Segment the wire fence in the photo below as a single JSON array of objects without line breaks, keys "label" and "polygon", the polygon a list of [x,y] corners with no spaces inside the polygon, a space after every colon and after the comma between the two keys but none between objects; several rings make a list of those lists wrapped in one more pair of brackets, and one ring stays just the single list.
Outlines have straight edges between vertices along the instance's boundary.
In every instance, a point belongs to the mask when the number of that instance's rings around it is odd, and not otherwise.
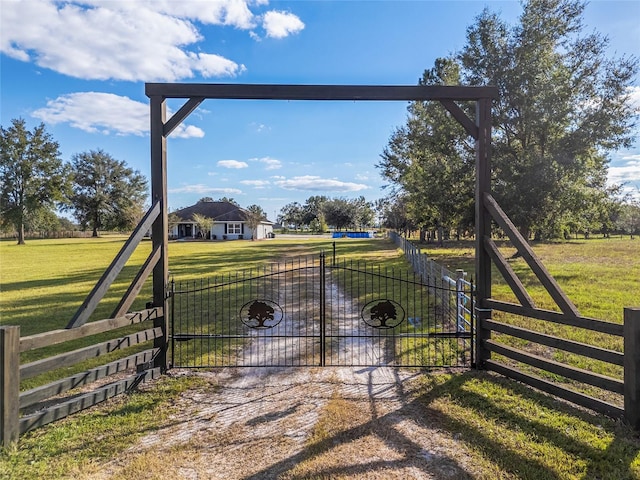
[{"label": "wire fence", "polygon": [[[441,281],[456,289],[455,303],[450,310],[459,332],[471,332],[473,323],[474,301],[474,290],[472,281],[466,280],[466,273],[462,270],[451,271],[431,259],[412,243],[395,232],[390,232],[389,237],[404,253],[406,259],[423,282],[431,285],[436,280]],[[441,298],[443,303],[452,301],[448,298]]]}]

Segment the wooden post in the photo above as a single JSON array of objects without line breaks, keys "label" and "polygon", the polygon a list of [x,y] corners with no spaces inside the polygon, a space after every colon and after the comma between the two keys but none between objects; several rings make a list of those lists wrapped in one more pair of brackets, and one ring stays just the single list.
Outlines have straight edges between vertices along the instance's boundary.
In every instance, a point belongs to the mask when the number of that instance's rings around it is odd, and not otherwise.
[{"label": "wooden post", "polygon": [[19,394],[20,374],[19,365],[20,343],[20,326],[7,326],[5,327],[0,327],[0,369],[0,446],[8,447],[18,442],[19,435]]},{"label": "wooden post", "polygon": [[640,307],[624,309],[624,404],[625,418],[634,429],[640,431]]},{"label": "wooden post", "polygon": [[163,372],[168,368],[168,355],[167,357],[169,326],[167,294],[168,276],[168,220],[167,197],[167,156],[165,126],[166,118],[166,108],[164,96],[151,96],[150,101],[151,145],[151,190],[152,202],[160,201],[161,212],[152,225],[152,231],[153,251],[159,250],[161,256],[153,270],[153,306],[163,307],[163,315],[154,321],[154,326],[160,326],[163,330],[163,336],[155,340],[154,347],[160,348],[160,352],[155,362],[155,367],[160,367]]},{"label": "wooden post", "polygon": [[491,216],[484,203],[484,193],[491,193],[491,164],[490,157],[491,135],[491,98],[484,98],[476,101],[476,124],[478,128],[478,137],[476,141],[476,183],[475,202],[476,246],[475,263],[477,280],[476,285],[477,300],[476,305],[476,357],[476,367],[482,369],[486,360],[490,359],[491,353],[484,345],[484,341],[490,339],[491,335],[490,330],[483,328],[483,321],[491,318],[491,310],[486,308],[485,300],[491,298],[491,258],[484,245],[484,238],[491,236]]}]

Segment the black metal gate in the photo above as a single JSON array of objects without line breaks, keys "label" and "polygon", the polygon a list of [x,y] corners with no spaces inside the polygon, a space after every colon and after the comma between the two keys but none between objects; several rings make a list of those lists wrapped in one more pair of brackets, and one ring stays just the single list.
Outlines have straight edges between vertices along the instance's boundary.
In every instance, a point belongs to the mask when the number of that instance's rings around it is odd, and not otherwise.
[{"label": "black metal gate", "polygon": [[171,366],[183,368],[204,368],[234,366],[373,366],[469,367],[473,362],[472,308],[465,304],[471,300],[473,286],[465,282],[452,283],[443,279],[421,278],[415,274],[352,261],[327,261],[322,254],[212,278],[170,283],[171,347]]}]

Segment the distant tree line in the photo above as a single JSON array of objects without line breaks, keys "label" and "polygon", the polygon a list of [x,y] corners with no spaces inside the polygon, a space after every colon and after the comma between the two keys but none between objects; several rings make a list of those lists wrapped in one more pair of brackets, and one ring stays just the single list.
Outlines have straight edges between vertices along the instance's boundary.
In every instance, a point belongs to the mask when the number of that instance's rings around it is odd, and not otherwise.
[{"label": "distant tree line", "polygon": [[291,202],[283,207],[277,219],[283,226],[297,230],[305,229],[316,233],[325,232],[331,227],[336,230],[349,229],[359,230],[369,228],[375,224],[375,216],[374,205],[362,196],[354,199],[336,198],[331,198],[324,196],[310,196],[303,205],[298,202]]},{"label": "distant tree line", "polygon": [[63,162],[59,149],[59,145],[45,129],[44,123],[28,131],[24,119],[13,119],[9,128],[0,127],[0,224],[5,231],[12,230],[17,233],[18,244],[25,244],[25,231],[42,231],[73,230],[76,226],[69,220],[56,214],[57,209],[71,213],[83,230],[90,229],[93,236],[98,236],[99,230],[128,230],[136,225],[144,213],[144,203],[147,197],[147,180],[143,175],[127,166],[125,161],[117,160],[102,150],[89,151],[73,155],[70,162]]},{"label": "distant tree line", "polygon": [[[632,144],[635,113],[629,97],[630,87],[638,70],[638,59],[633,57],[612,58],[607,51],[608,39],[596,32],[584,33],[583,14],[585,2],[573,0],[528,0],[523,3],[523,12],[515,25],[510,25],[486,8],[467,30],[466,43],[461,51],[446,58],[438,58],[419,80],[419,85],[492,85],[498,87],[499,97],[494,103],[492,142],[493,194],[526,239],[543,239],[614,232],[638,233],[637,216],[638,202],[620,195],[623,187],[606,185],[609,153]],[[440,241],[448,234],[461,235],[474,229],[475,145],[459,124],[436,102],[413,102],[409,105],[406,123],[394,130],[377,166],[388,181],[392,194],[381,203],[385,225],[401,230],[420,230],[423,238],[427,235]],[[459,102],[470,118],[475,118],[475,104]]]}]

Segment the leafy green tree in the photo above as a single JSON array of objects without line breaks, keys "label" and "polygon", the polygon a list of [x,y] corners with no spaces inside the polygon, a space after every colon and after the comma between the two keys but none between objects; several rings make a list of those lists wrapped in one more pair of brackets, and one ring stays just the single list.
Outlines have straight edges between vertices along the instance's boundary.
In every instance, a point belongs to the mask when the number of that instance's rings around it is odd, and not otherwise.
[{"label": "leafy green tree", "polygon": [[46,209],[39,209],[25,217],[25,232],[54,232],[60,230],[60,220],[53,210]]},{"label": "leafy green tree", "polygon": [[169,212],[168,215],[167,228],[168,226],[168,233],[171,237],[174,228],[179,224],[181,220],[179,216],[174,212]]},{"label": "leafy green tree", "polygon": [[322,212],[328,224],[333,226],[335,229],[340,230],[344,228],[355,224],[356,209],[354,204],[343,198],[334,198],[323,203],[322,208]]},{"label": "leafy green tree", "polygon": [[[232,198],[229,198],[225,196],[226,197],[222,197],[216,201],[221,202],[227,202],[232,204],[238,207],[240,207],[240,205],[237,201]],[[199,201],[214,201],[212,200],[208,200],[212,197],[202,197],[204,198]]]},{"label": "leafy green tree", "polygon": [[247,216],[246,223],[252,232],[251,240],[255,240],[257,229],[261,222],[265,220],[267,216],[263,209],[259,206],[254,204],[246,207]]},{"label": "leafy green tree", "polygon": [[58,219],[59,226],[59,230],[72,232],[73,231],[77,229],[77,226],[69,219],[65,217],[59,216]]},{"label": "leafy green tree", "polygon": [[279,222],[284,225],[293,225],[295,230],[298,230],[303,223],[304,216],[304,212],[303,208],[301,204],[297,202],[292,202],[282,207],[281,212],[278,218]]},{"label": "leafy green tree", "polygon": [[29,131],[23,119],[14,119],[8,128],[0,127],[0,221],[5,225],[12,225],[18,235],[18,244],[24,244],[25,224],[29,218],[34,219],[54,209],[56,205],[64,200],[69,187],[68,170],[60,158],[59,146],[47,132],[43,123]]},{"label": "leafy green tree", "polygon": [[324,203],[328,201],[328,197],[324,196],[310,196],[306,201],[303,210],[302,225],[310,225],[315,218],[320,220],[319,216],[323,214],[323,207]]},{"label": "leafy green tree", "polygon": [[328,231],[328,225],[327,225],[323,214],[319,214],[319,216],[313,220],[311,222],[309,226],[311,232],[316,233],[323,233]]},{"label": "leafy green tree", "polygon": [[633,240],[635,235],[640,235],[640,199],[628,199],[621,207],[621,211],[616,223],[617,227],[624,232],[630,235]]},{"label": "leafy green tree", "polygon": [[213,227],[214,221],[212,218],[202,215],[195,213],[192,217],[193,221],[195,222],[199,229],[200,233],[204,238],[208,238],[210,236],[212,227]]},{"label": "leafy green tree", "polygon": [[[469,217],[468,211],[473,209],[474,150],[463,128],[439,104],[431,102],[412,102],[409,107],[407,123],[395,131],[381,156],[381,161],[378,165],[384,177],[390,180],[405,193],[404,200],[405,211],[415,225],[419,226],[422,233],[427,229],[437,229],[439,238],[442,243],[444,230],[460,226]],[[432,69],[425,71],[419,85],[455,85],[460,83],[459,64],[452,58],[439,58]]]},{"label": "leafy green tree", "polygon": [[365,196],[361,196],[351,201],[355,209],[353,223],[356,228],[363,229],[370,227],[375,223],[375,214],[372,203],[366,201]]},{"label": "leafy green tree", "polygon": [[68,209],[73,210],[73,214],[83,229],[88,227],[93,230],[92,236],[97,238],[99,230],[108,229],[122,230],[131,228],[135,226],[135,220],[141,210],[147,195],[147,181],[143,175],[126,166],[126,162],[118,160],[101,150],[97,150],[77,154],[72,157],[73,185],[73,191]]},{"label": "leafy green tree", "polygon": [[578,0],[530,0],[523,3],[523,12],[516,26],[510,26],[486,8],[467,31],[467,43],[459,56],[463,69],[465,83],[472,85],[496,85],[500,95],[494,106],[493,167],[496,177],[494,191],[500,203],[527,239],[533,231],[538,238],[546,236],[545,226],[552,224],[553,218],[581,215],[580,203],[597,203],[603,196],[608,165],[607,153],[618,148],[630,146],[632,139],[633,108],[629,102],[628,89],[638,70],[637,58],[611,58],[607,53],[608,39],[596,32],[584,34],[583,15],[585,3]]},{"label": "leafy green tree", "polygon": [[409,232],[417,228],[410,218],[407,212],[407,194],[400,195],[393,195],[384,199],[380,204],[382,211],[382,225],[387,228],[403,233],[406,237]]}]

